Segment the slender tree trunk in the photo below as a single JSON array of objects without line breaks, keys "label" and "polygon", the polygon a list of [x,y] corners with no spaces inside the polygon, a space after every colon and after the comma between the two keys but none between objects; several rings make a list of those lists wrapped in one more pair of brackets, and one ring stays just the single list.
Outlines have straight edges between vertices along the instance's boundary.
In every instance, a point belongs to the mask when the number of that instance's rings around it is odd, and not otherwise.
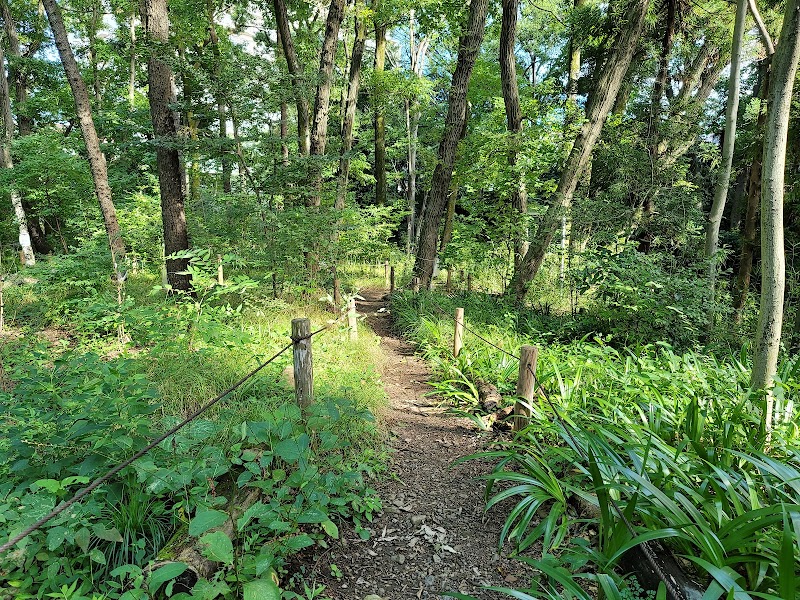
[{"label": "slender tree trunk", "polygon": [[[316,92],[310,144],[310,155],[318,157],[324,156],[327,140],[327,131],[329,119],[331,89],[333,81],[333,71],[340,27],[344,14],[345,0],[331,0],[326,21],[326,25],[320,60],[319,75],[319,81]],[[322,176],[322,168],[321,159],[312,162],[314,193],[310,196],[308,204],[317,207],[321,205]]]},{"label": "slender tree trunk", "polygon": [[[0,167],[7,169],[13,169],[13,163],[10,149],[14,132],[14,126],[10,101],[10,92],[7,78],[0,74],[0,107],[2,111],[3,126],[0,153]],[[11,202],[18,225],[19,233],[19,241],[22,251],[25,266],[33,266],[35,262],[35,256],[31,241],[26,214],[19,194],[12,182],[10,194]],[[5,70],[5,56],[2,41],[0,39],[0,68]]]},{"label": "slender tree trunk", "polygon": [[[417,173],[416,166],[418,131],[420,116],[419,100],[415,98],[411,100],[406,99],[405,104],[407,133],[408,137],[408,179],[406,189],[409,214],[407,224],[407,232],[406,252],[409,256],[415,251],[416,243],[416,233],[418,229],[416,188],[417,180]],[[416,42],[414,27],[415,21],[415,12],[412,8],[409,13],[409,34],[411,65],[411,71],[417,78],[421,77],[424,70],[425,59],[429,43],[428,38],[423,39],[418,46]]]},{"label": "slender tree trunk", "polygon": [[[22,65],[25,59],[33,56],[42,43],[37,39],[33,40],[24,52],[21,47],[15,21],[7,1],[0,0],[0,10],[3,20],[3,27],[8,39],[8,50],[10,58],[8,66],[8,78],[9,94],[13,88],[16,105],[16,117],[19,137],[23,137],[31,134],[33,130],[33,118],[22,109],[28,99],[28,94],[30,75]],[[52,252],[52,248],[34,215],[33,205],[22,195],[20,200],[27,219],[28,230],[31,238],[32,245],[36,253],[45,254]]]},{"label": "slender tree trunk", "polygon": [[83,138],[85,143],[96,194],[103,217],[115,268],[125,255],[125,246],[122,239],[114,205],[112,200],[105,157],[100,147],[99,139],[94,124],[88,92],[71,48],[61,12],[55,0],[42,0],[51,28],[64,70],[72,92]]},{"label": "slender tree trunk", "polygon": [[136,39],[135,9],[133,9],[129,22],[130,47],[129,68],[128,97],[129,107],[133,108],[135,103],[136,70],[137,66]]},{"label": "slender tree trunk", "polygon": [[[166,257],[189,248],[188,234],[184,207],[185,197],[179,152],[176,146],[177,138],[177,118],[171,107],[175,102],[174,75],[168,63],[169,20],[166,0],[144,0],[142,18],[148,41],[153,44],[148,62],[148,96],[154,132],[158,143],[156,153],[161,201],[165,253]],[[187,259],[166,259],[167,278],[172,289],[179,291],[190,291],[190,276],[180,273],[185,271],[188,263]]]},{"label": "slender tree trunk", "polygon": [[366,29],[363,17],[356,13],[354,17],[355,36],[350,64],[349,78],[341,133],[342,139],[342,151],[339,164],[337,194],[335,208],[340,210],[344,208],[347,195],[350,161],[349,153],[351,152],[353,143],[353,133],[360,80],[361,67],[366,37]]},{"label": "slender tree trunk", "polygon": [[599,76],[597,87],[587,106],[587,117],[577,137],[563,170],[551,205],[548,209],[519,268],[515,271],[507,292],[514,295],[518,303],[523,301],[528,285],[540,268],[548,248],[561,224],[562,216],[570,205],[572,197],[607,117],[613,105],[636,48],[645,21],[649,0],[633,0],[629,6],[626,18],[626,26],[622,28],[613,50],[606,60]]},{"label": "slender tree trunk", "polygon": [[782,328],[785,284],[785,264],[783,211],[785,164],[793,86],[800,58],[800,0],[787,0],[782,29],[773,59],[766,130],[764,140],[763,173],[761,201],[761,247],[762,285],[759,320],[754,346],[754,355],[751,388],[757,390],[767,390],[764,418],[764,425],[768,435],[772,427],[772,415],[774,403],[773,382],[776,373]]},{"label": "slender tree trunk", "polygon": [[413,273],[420,278],[422,287],[429,288],[432,282],[439,227],[446,203],[451,182],[457,146],[466,120],[468,86],[477,55],[483,38],[489,0],[471,0],[468,21],[459,43],[458,59],[452,80],[445,126],[438,152],[438,160],[432,177],[431,190],[423,211],[420,236]]},{"label": "slender tree trunk", "polygon": [[[516,270],[526,253],[528,245],[527,214],[527,192],[525,184],[525,174],[517,168],[517,149],[522,137],[522,118],[516,69],[516,58],[514,50],[516,41],[517,17],[519,0],[502,0],[502,16],[499,53],[501,84],[510,139],[508,155],[508,164],[516,180],[510,197],[513,214],[513,221],[516,225],[514,244],[514,264]],[[573,53],[577,52],[578,72],[580,67],[580,47],[572,42]],[[576,4],[586,0],[576,0]],[[569,75],[573,75],[571,66]]]},{"label": "slender tree trunk", "polygon": [[[567,93],[567,116],[565,120],[567,125],[571,125],[576,120],[578,108],[577,103],[578,87],[581,65],[581,45],[573,29],[570,34],[568,54],[569,58],[568,70]],[[586,0],[574,0],[573,7],[574,12],[580,10],[585,4]],[[502,75],[502,61],[501,63],[501,77]],[[501,34],[501,45],[502,43],[502,32]]]},{"label": "slender tree trunk", "polygon": [[278,33],[280,42],[282,46],[287,65],[287,69],[290,75],[297,111],[298,144],[301,156],[308,156],[310,151],[309,105],[303,86],[303,70],[298,60],[294,46],[288,19],[288,15],[285,0],[273,0]]},{"label": "slender tree trunk", "polygon": [[383,75],[385,68],[386,36],[386,25],[376,21],[375,28],[375,61],[374,66],[375,80],[374,147],[374,165],[376,184],[376,204],[385,206],[387,199],[386,162],[385,137],[385,109],[384,104],[386,100],[383,90],[384,86]]},{"label": "slender tree trunk", "polygon": [[[742,48],[747,10],[747,0],[738,0],[737,4],[732,46],[730,74],[728,84],[728,95],[726,107],[725,126],[721,163],[715,184],[713,200],[708,219],[705,242],[705,253],[708,260],[708,276],[710,288],[713,294],[717,271],[717,267],[715,258],[718,248],[720,226],[727,198],[735,144],[738,112]],[[709,323],[713,323],[714,317],[713,311],[709,316]]]},{"label": "slender tree trunk", "polygon": [[[676,0],[665,0],[666,11],[664,35],[662,39],[658,70],[652,92],[648,131],[649,145],[648,149],[652,172],[658,169],[657,163],[660,157],[662,109],[662,102],[667,82],[669,60],[676,23]],[[655,210],[655,194],[647,193],[642,206],[642,217],[641,228],[638,236],[640,252],[649,253],[653,237],[651,229],[651,223]]]},{"label": "slender tree trunk", "polygon": [[[221,88],[215,91],[219,126],[220,150],[220,159],[222,170],[222,185],[223,193],[230,194],[232,190],[231,183],[232,166],[228,149],[228,133],[227,128],[228,118],[224,96]],[[215,59],[214,74],[217,85],[221,86],[221,77],[222,63],[219,46],[219,39],[217,35],[213,2],[208,0],[207,7],[209,26],[209,36],[213,55]]]}]

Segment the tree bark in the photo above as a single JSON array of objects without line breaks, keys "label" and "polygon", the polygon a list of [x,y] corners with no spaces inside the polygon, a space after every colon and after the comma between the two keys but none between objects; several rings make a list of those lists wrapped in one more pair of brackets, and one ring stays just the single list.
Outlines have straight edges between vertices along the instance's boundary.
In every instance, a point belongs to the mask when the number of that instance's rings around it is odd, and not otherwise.
[{"label": "tree bark", "polygon": [[644,26],[649,0],[633,0],[629,6],[625,22],[621,29],[613,50],[606,60],[599,76],[596,89],[587,106],[587,117],[579,132],[561,175],[553,200],[537,230],[529,248],[519,268],[515,271],[506,293],[513,294],[518,302],[523,302],[528,285],[540,268],[548,248],[561,224],[561,218],[569,206],[576,187],[602,129],[605,120],[613,105],[636,48]]},{"label": "tree bark", "polygon": [[[185,191],[182,181],[181,161],[177,147],[177,117],[170,106],[176,102],[174,79],[174,74],[166,61],[169,41],[169,20],[166,0],[144,0],[142,6],[142,19],[147,39],[152,44],[150,57],[148,61],[148,96],[153,127],[157,143],[156,155],[161,203],[165,256],[189,249],[188,234],[185,213]],[[168,259],[166,263],[168,283],[174,291],[190,292],[190,276],[182,273],[187,269],[188,259]]]},{"label": "tree bark", "polygon": [[[328,12],[320,59],[319,75],[315,98],[313,120],[310,143],[310,156],[321,157],[325,155],[329,117],[331,89],[333,81],[333,71],[340,27],[344,14],[345,0],[331,0]],[[312,162],[313,174],[313,186],[314,190],[308,201],[309,206],[319,207],[321,203],[322,179],[322,169],[321,158]]]},{"label": "tree bark", "polygon": [[[725,117],[725,126],[721,162],[715,185],[713,199],[706,228],[705,253],[708,263],[707,275],[712,294],[715,286],[717,267],[715,258],[718,248],[720,227],[729,189],[736,135],[738,111],[742,47],[747,12],[748,0],[738,0],[737,4],[732,46],[730,74],[728,84],[728,94]],[[713,311],[709,316],[709,322],[713,324],[714,316]]]},{"label": "tree bark", "polygon": [[763,158],[763,175],[761,201],[761,245],[762,287],[759,320],[754,346],[754,355],[751,388],[755,390],[767,390],[764,418],[764,426],[768,436],[772,426],[772,414],[774,403],[774,377],[776,373],[782,327],[785,284],[785,267],[783,211],[785,164],[793,86],[800,57],[800,0],[787,0],[782,30],[773,60]]},{"label": "tree bark", "polygon": [[273,0],[278,33],[280,42],[282,46],[287,65],[287,69],[290,75],[297,111],[298,144],[301,156],[308,156],[310,151],[309,104],[303,88],[303,69],[299,63],[293,42],[285,0]]},{"label": "tree bark", "polygon": [[[14,125],[11,110],[8,79],[0,74],[0,108],[2,112],[3,127],[0,154],[0,166],[5,169],[13,169],[13,163],[10,149],[14,132]],[[19,231],[19,242],[21,247],[24,264],[29,267],[35,265],[35,256],[31,241],[26,214],[19,194],[12,182],[10,194],[11,201]],[[2,41],[0,41],[0,68],[5,69],[5,56]]]},{"label": "tree bark", "polygon": [[460,38],[457,63],[452,79],[444,131],[438,150],[438,160],[432,178],[430,194],[423,209],[420,236],[414,268],[414,275],[420,278],[422,287],[429,288],[432,282],[439,228],[451,183],[456,151],[466,118],[468,86],[477,55],[483,38],[489,0],[471,0],[468,21],[464,35]]},{"label": "tree bark", "polygon": [[[407,224],[406,254],[410,256],[416,247],[417,217],[417,201],[416,194],[417,174],[416,165],[418,132],[420,116],[420,110],[418,98],[405,101],[406,122],[408,141],[407,156],[408,162],[406,191],[409,214]],[[411,70],[415,77],[420,78],[423,74],[425,58],[430,40],[426,38],[417,46],[414,30],[415,12],[412,8],[409,13],[409,36],[411,64]]]},{"label": "tree bark", "polygon": [[360,80],[361,67],[366,37],[366,28],[363,17],[357,13],[354,17],[355,36],[350,66],[349,77],[341,135],[342,139],[342,148],[339,166],[337,194],[335,208],[340,210],[344,208],[347,195],[350,161],[349,154],[352,150],[354,125]]},{"label": "tree bark", "polygon": [[385,205],[387,200],[386,161],[385,140],[385,111],[384,104],[386,99],[383,90],[384,83],[383,76],[385,69],[386,35],[386,25],[376,20],[375,29],[375,58],[374,69],[375,77],[374,138],[374,164],[376,184],[375,200],[377,205]]},{"label": "tree bark", "polygon": [[82,134],[86,148],[96,194],[104,221],[115,270],[119,270],[118,265],[124,257],[125,250],[108,181],[106,159],[101,149],[93,118],[88,92],[72,50],[60,10],[55,0],[42,0],[66,76],[70,86],[74,100]]},{"label": "tree bark", "polygon": [[135,7],[130,17],[129,24],[130,45],[128,93],[129,108],[133,108],[135,104],[135,94],[136,76],[137,64],[136,41]]},{"label": "tree bark", "polygon": [[[508,155],[508,164],[515,180],[510,198],[513,215],[513,221],[517,227],[514,240],[514,264],[516,270],[527,252],[527,195],[524,172],[517,169],[517,149],[522,137],[522,117],[516,69],[516,57],[514,51],[516,41],[517,15],[519,0],[502,0],[502,15],[499,54],[501,84],[510,139]],[[580,47],[571,41],[573,53],[577,52],[577,70],[580,70]],[[570,70],[570,77],[577,76],[573,71],[571,61]],[[576,0],[576,5],[586,0]],[[576,92],[577,78],[574,83]]]}]

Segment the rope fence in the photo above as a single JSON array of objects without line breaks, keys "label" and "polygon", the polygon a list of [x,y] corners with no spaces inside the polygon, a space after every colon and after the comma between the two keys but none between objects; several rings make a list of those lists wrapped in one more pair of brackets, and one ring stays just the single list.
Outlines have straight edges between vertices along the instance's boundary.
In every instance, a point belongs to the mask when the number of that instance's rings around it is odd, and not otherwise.
[{"label": "rope fence", "polygon": [[343,320],[340,318],[314,331],[310,331],[310,320],[306,318],[293,319],[291,341],[274,354],[217,396],[208,401],[172,428],[155,438],[146,446],[127,459],[113,467],[76,493],[69,499],[61,503],[47,514],[11,538],[0,546],[0,554],[10,550],[19,542],[38,530],[72,506],[79,502],[100,486],[110,480],[121,471],[132,464],[231,394],[290,349],[293,349],[295,376],[295,393],[299,405],[304,409],[313,403],[313,377],[311,347],[310,340],[315,336],[331,329],[333,325]]},{"label": "rope fence", "polygon": [[[530,415],[530,404],[537,392],[542,397],[584,461],[591,463],[592,459],[578,442],[573,431],[573,426],[568,424],[535,373],[538,350],[535,346],[522,346],[519,356],[503,348],[466,326],[464,319],[464,308],[456,308],[455,317],[434,303],[432,306],[441,314],[453,322],[455,326],[454,341],[454,355],[457,356],[461,347],[464,330],[487,345],[520,362],[520,369],[516,393],[518,397],[526,398],[527,404],[517,400],[514,409],[514,431],[519,431],[525,428],[525,421]],[[673,579],[665,573],[658,558],[646,541],[639,544],[650,566],[664,584],[671,598],[685,599],[683,591],[673,583]],[[609,496],[609,501],[614,511],[634,539],[637,535],[634,526],[615,500]]]}]

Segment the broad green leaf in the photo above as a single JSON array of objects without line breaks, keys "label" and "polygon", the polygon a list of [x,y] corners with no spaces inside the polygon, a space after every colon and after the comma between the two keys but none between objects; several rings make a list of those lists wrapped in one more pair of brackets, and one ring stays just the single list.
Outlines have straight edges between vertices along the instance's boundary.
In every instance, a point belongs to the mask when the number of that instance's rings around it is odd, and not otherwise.
[{"label": "broad green leaf", "polygon": [[243,587],[243,594],[244,600],[280,600],[282,592],[275,582],[270,578],[263,578],[246,583]]},{"label": "broad green leaf", "polygon": [[150,575],[148,587],[151,593],[155,593],[166,582],[174,579],[182,574],[188,567],[187,565],[181,562],[173,562],[157,569]]},{"label": "broad green leaf", "polygon": [[210,529],[223,525],[228,520],[228,514],[214,509],[205,509],[203,510],[198,510],[194,517],[190,522],[188,530],[189,535],[197,537],[204,533]]},{"label": "broad green leaf", "polygon": [[339,531],[337,525],[330,520],[327,520],[322,523],[322,527],[325,532],[331,537],[338,540],[339,535]]},{"label": "broad green leaf", "polygon": [[117,543],[123,542],[122,536],[116,528],[107,529],[103,526],[98,524],[92,527],[92,531],[97,538],[106,541]]},{"label": "broad green leaf", "polygon": [[224,532],[217,531],[203,535],[200,539],[203,549],[203,555],[213,561],[225,564],[232,564],[233,560],[233,546],[231,540]]},{"label": "broad green leaf", "polygon": [[89,556],[90,560],[99,564],[103,565],[107,564],[106,558],[103,552],[96,548],[89,551]]},{"label": "broad green leaf", "polygon": [[60,526],[49,529],[47,536],[47,544],[48,550],[52,551],[58,548],[64,543],[68,530]]}]

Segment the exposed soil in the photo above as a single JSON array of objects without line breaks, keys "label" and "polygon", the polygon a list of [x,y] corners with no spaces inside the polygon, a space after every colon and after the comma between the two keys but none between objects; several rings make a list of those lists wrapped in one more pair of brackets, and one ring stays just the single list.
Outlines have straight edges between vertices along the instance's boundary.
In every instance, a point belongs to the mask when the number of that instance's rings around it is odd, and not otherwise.
[{"label": "exposed soil", "polygon": [[[448,415],[435,398],[430,396],[429,371],[425,363],[415,355],[412,345],[392,334],[390,316],[382,299],[384,291],[370,290],[361,293],[366,300],[358,303],[358,311],[367,315],[366,322],[381,338],[387,366],[382,376],[391,403],[382,420],[391,438],[390,444],[394,451],[391,468],[391,476],[377,486],[385,508],[370,526],[372,537],[363,542],[354,531],[342,528],[342,539],[317,561],[313,568],[316,581],[326,585],[325,595],[335,600],[395,600],[435,598],[446,592],[461,592],[481,598],[502,597],[481,588],[488,585],[513,587],[526,582],[525,564],[504,557],[497,548],[505,510],[484,513],[484,482],[475,478],[490,471],[491,464],[473,461],[451,466],[454,460],[481,450],[493,441],[495,435],[478,432],[469,420]],[[342,574],[336,578],[331,570]]]}]

